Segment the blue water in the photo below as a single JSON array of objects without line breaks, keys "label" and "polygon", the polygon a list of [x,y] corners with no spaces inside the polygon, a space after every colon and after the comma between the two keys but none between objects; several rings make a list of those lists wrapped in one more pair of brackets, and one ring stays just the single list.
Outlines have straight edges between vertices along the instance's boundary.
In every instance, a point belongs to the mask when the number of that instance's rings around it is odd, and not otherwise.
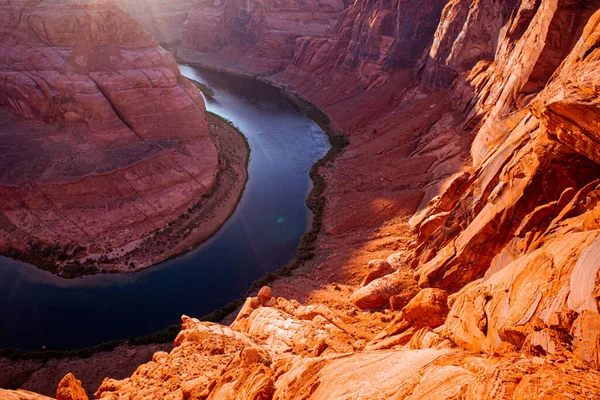
[{"label": "blue water", "polygon": [[24,263],[0,257],[0,348],[36,348],[63,349],[89,346],[110,340],[152,333],[178,321],[182,314],[200,317],[240,296],[253,281],[281,267],[293,258],[301,237],[311,222],[311,214],[304,203],[312,185],[308,175],[311,166],[328,151],[329,144],[326,136],[316,124],[294,109],[278,90],[263,83],[243,78],[232,77],[181,65],[182,74],[206,84],[215,90],[215,99],[207,102],[207,109],[227,118],[243,131],[250,144],[249,180],[236,211],[214,237],[187,254],[138,273],[90,276],[73,280],[65,280]]}]

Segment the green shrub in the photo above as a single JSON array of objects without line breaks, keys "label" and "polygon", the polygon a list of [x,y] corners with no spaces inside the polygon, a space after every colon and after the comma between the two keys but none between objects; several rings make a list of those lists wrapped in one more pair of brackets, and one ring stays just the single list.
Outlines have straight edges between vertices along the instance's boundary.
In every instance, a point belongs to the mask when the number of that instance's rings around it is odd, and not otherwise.
[{"label": "green shrub", "polygon": [[214,90],[202,83],[189,78],[188,78],[204,95],[207,99],[213,99],[215,94]]}]

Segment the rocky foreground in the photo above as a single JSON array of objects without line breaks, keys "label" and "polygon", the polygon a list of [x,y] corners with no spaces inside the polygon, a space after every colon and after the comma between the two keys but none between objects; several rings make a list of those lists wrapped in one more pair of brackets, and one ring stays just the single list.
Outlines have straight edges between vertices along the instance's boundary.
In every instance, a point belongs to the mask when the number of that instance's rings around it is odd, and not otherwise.
[{"label": "rocky foreground", "polygon": [[[223,201],[215,194],[226,165],[209,132],[203,99],[197,87],[181,75],[173,56],[157,44],[153,37],[112,1],[0,1],[0,110],[2,154],[0,163],[0,253],[28,261],[42,268],[66,277],[109,271],[126,271],[150,266],[193,246],[216,231],[232,212],[246,181],[225,184],[233,188],[226,210],[200,215],[198,209],[215,209],[203,203]],[[172,231],[190,232],[183,236]]]},{"label": "rocky foreground", "polygon": [[[156,399],[600,399],[600,246],[600,150],[600,2],[544,0],[418,2],[403,1],[359,1],[345,9],[327,34],[295,39],[294,57],[281,72],[267,78],[278,85],[288,85],[323,108],[350,139],[350,145],[334,164],[323,167],[327,201],[316,259],[290,278],[282,278],[247,301],[229,326],[207,323],[186,316],[171,353],[158,352],[125,380],[106,379],[94,394],[96,398]],[[76,379],[67,375],[55,396],[60,399],[84,398]],[[23,391],[1,393],[7,398],[39,398]],[[229,67],[250,72],[253,63]]]}]

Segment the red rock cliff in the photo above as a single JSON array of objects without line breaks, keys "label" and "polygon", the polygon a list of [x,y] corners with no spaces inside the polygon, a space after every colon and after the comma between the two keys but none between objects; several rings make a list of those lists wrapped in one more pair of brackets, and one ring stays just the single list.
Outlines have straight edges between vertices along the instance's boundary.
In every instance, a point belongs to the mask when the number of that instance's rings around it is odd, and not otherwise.
[{"label": "red rock cliff", "polygon": [[215,2],[207,1],[196,1],[184,25],[181,47],[179,54],[184,59],[206,63],[220,67],[236,69],[245,73],[258,74],[270,73],[284,69],[293,58],[296,38],[307,36],[321,36],[334,24],[338,15],[344,8],[344,2],[340,0],[312,1],[258,1],[224,0]]},{"label": "red rock cliff", "polygon": [[[98,257],[117,258],[135,248],[135,243],[187,210],[199,196],[210,191],[216,178],[218,160],[215,148],[209,136],[203,100],[197,89],[181,76],[172,55],[157,45],[153,38],[136,22],[111,1],[4,1],[0,3],[0,97],[3,153],[0,180],[0,249],[18,255],[21,250],[39,257],[81,255],[81,244]],[[116,263],[126,267],[130,261],[124,259]]]}]

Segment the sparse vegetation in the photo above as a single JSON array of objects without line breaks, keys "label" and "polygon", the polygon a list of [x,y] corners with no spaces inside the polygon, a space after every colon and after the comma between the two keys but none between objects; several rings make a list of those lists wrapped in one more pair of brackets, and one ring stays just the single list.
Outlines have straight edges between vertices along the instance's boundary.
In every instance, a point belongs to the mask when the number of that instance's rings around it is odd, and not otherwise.
[{"label": "sparse vegetation", "polygon": [[327,154],[313,165],[309,174],[313,182],[313,188],[306,203],[313,213],[313,222],[311,230],[304,234],[299,245],[295,259],[275,272],[271,272],[262,278],[252,283],[248,290],[239,298],[205,316],[201,319],[207,321],[218,322],[242,306],[246,298],[252,295],[262,287],[269,284],[283,276],[290,276],[294,270],[302,266],[305,262],[314,259],[317,239],[322,227],[322,217],[326,201],[323,193],[326,186],[325,180],[319,173],[319,168],[333,161],[349,143],[345,135],[337,132],[332,126],[329,117],[313,104],[284,88],[283,92],[295,107],[315,121],[328,136],[331,146]]},{"label": "sparse vegetation", "polygon": [[22,359],[27,360],[36,360],[47,361],[51,359],[58,359],[70,357],[83,358],[88,358],[95,353],[105,351],[112,351],[118,346],[124,344],[125,340],[116,340],[114,341],[105,342],[96,346],[70,350],[31,350],[9,349],[0,349],[0,357],[5,357],[14,360]]},{"label": "sparse vegetation", "polygon": [[213,99],[215,94],[214,90],[202,83],[189,78],[188,78],[204,95],[207,99]]}]

